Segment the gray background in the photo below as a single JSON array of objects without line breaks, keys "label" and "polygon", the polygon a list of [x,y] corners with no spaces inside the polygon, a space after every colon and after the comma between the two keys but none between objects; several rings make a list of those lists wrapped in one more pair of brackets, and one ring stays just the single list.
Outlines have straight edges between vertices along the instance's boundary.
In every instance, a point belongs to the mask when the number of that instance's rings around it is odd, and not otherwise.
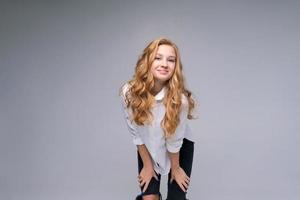
[{"label": "gray background", "polygon": [[[133,199],[138,192],[136,152],[121,112],[118,90],[122,83],[132,77],[137,58],[148,42],[159,36],[167,36],[178,44],[181,54],[188,88],[192,90],[199,102],[199,119],[190,123],[196,139],[194,163],[189,198],[211,200],[295,200],[300,198],[299,115],[299,100],[300,1],[170,1],[137,1],[1,1],[0,12],[0,134],[0,200],[64,200]],[[163,179],[161,188],[164,198],[166,191],[166,179]]]}]

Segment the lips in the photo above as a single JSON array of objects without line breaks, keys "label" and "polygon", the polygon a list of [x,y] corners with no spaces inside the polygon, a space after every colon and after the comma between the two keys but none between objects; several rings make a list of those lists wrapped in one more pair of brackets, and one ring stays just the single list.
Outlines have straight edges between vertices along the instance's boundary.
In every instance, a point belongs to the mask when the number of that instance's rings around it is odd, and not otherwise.
[{"label": "lips", "polygon": [[159,73],[163,74],[167,74],[168,72],[168,70],[157,70]]}]

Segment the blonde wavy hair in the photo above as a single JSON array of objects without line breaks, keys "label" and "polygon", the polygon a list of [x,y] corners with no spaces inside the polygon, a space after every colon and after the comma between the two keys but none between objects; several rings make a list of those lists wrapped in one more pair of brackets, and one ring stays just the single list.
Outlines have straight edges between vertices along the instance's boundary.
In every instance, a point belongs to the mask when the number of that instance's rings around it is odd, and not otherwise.
[{"label": "blonde wavy hair", "polygon": [[126,82],[120,89],[120,94],[122,94],[122,89],[126,83],[130,85],[130,86],[125,95],[125,101],[127,108],[132,108],[132,120],[134,120],[137,125],[144,125],[151,122],[153,119],[153,115],[150,108],[155,104],[155,99],[151,92],[154,87],[154,78],[150,70],[159,46],[162,45],[169,45],[173,47],[176,55],[176,63],[174,72],[171,78],[165,83],[166,91],[163,101],[166,111],[163,119],[160,123],[166,137],[172,136],[175,132],[180,120],[180,112],[182,104],[182,94],[187,98],[188,106],[188,112],[187,119],[194,119],[191,113],[195,106],[195,102],[190,91],[185,86],[185,80],[182,71],[183,67],[181,61],[178,48],[169,38],[161,37],[150,42],[139,57],[135,68],[135,72],[132,79]]}]

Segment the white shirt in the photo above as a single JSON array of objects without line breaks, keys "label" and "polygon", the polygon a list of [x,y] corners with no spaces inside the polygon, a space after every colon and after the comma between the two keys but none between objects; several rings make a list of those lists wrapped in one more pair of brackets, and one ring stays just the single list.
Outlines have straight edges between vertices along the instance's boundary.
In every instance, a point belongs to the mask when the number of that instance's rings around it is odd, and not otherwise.
[{"label": "white shirt", "polygon": [[165,138],[163,130],[160,123],[164,116],[165,112],[165,107],[163,104],[162,100],[165,94],[166,87],[163,87],[161,91],[155,95],[156,104],[153,107],[151,111],[154,117],[152,123],[148,125],[140,126],[135,123],[130,117],[132,112],[130,108],[126,108],[126,105],[124,100],[126,91],[130,88],[128,83],[124,85],[122,92],[122,106],[124,113],[125,120],[129,131],[132,136],[134,145],[140,145],[145,144],[151,156],[154,169],[158,174],[164,175],[168,174],[170,170],[171,164],[168,152],[175,153],[179,151],[181,147],[183,142],[183,138],[187,138],[189,140],[194,141],[192,132],[188,124],[187,118],[188,110],[188,102],[186,97],[182,93],[182,110],[180,113],[180,120],[179,124],[176,129],[175,134],[169,138]]}]

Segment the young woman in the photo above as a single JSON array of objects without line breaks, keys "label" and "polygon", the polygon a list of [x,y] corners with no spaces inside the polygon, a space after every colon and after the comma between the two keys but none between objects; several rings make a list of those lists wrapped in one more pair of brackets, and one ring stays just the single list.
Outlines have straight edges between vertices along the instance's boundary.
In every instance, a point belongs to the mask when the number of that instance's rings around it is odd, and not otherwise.
[{"label": "young woman", "polygon": [[185,200],[188,187],[189,187],[193,160],[194,146],[193,134],[188,125],[187,119],[193,119],[192,112],[195,106],[195,102],[191,96],[191,92],[186,89],[184,79],[180,57],[178,48],[172,41],[166,38],[158,38],[148,44],[141,55],[140,55],[135,68],[135,73],[132,79],[127,82],[121,87],[120,92],[125,119],[128,129],[132,136],[133,142],[137,147],[138,171],[138,181],[142,192],[135,199],[154,200],[162,199],[161,194],[159,189],[160,185],[161,175],[168,175],[168,187],[167,200]]}]

